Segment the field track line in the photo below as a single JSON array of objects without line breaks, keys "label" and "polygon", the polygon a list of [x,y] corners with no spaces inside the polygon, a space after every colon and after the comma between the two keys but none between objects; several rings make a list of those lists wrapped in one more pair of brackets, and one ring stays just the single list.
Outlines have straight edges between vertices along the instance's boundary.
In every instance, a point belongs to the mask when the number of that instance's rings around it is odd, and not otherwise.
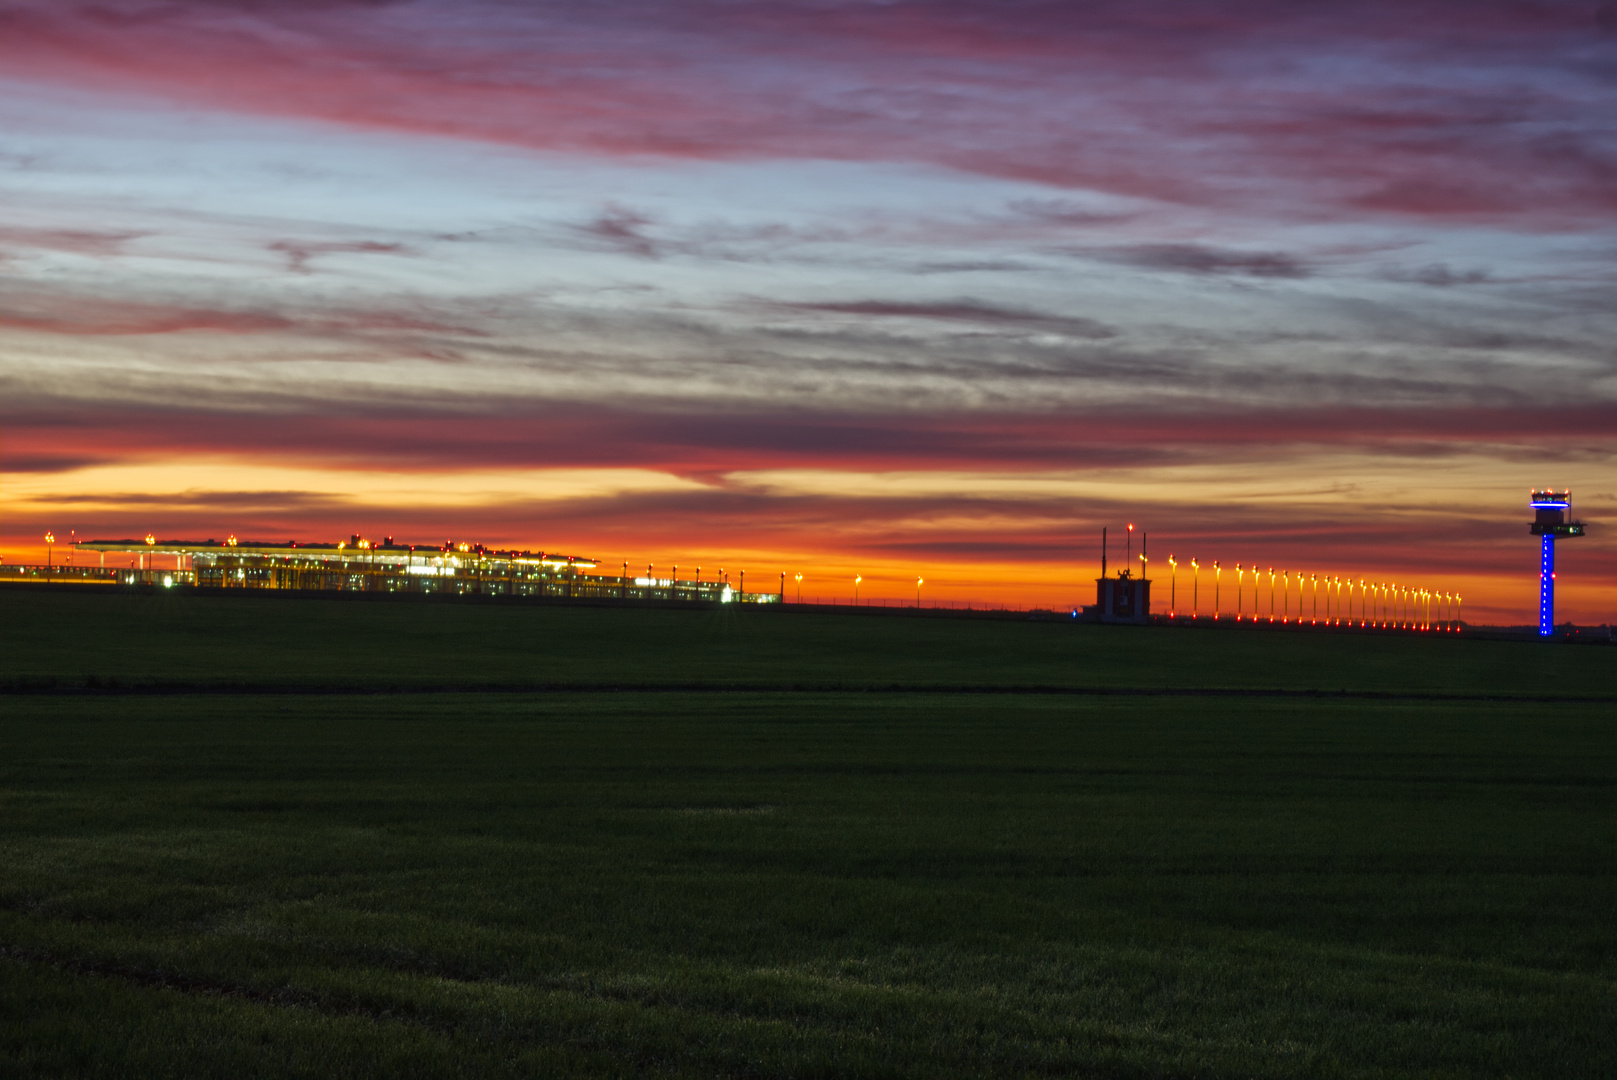
[{"label": "field track line", "polygon": [[925,695],[1114,697],[1202,697],[1512,703],[1517,704],[1617,704],[1617,695],[1516,695],[1451,691],[1197,687],[1149,688],[995,684],[940,685],[936,684],[690,683],[491,683],[418,685],[333,683],[125,682],[115,679],[74,680],[13,678],[0,683],[0,696],[371,696],[439,694],[546,694],[902,694]]}]

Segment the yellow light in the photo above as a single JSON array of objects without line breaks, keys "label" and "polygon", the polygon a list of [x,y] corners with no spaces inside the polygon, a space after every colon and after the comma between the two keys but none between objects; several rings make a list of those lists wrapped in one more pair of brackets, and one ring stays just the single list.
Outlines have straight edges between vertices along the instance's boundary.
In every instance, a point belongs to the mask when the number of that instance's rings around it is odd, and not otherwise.
[{"label": "yellow light", "polygon": [[45,542],[50,543],[54,543],[55,539],[54,534],[49,532],[44,536]]},{"label": "yellow light", "polygon": [[149,546],[155,544],[155,538],[152,534],[148,534],[145,538],[145,543]]}]

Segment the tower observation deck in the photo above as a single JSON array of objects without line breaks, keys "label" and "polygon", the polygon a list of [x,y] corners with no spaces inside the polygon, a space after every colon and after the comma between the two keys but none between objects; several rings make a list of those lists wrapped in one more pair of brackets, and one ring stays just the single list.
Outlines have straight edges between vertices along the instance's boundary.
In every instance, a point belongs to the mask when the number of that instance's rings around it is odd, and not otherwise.
[{"label": "tower observation deck", "polygon": [[1545,638],[1554,633],[1555,543],[1558,538],[1583,537],[1585,529],[1584,522],[1567,520],[1570,503],[1570,491],[1534,490],[1531,494],[1530,506],[1535,512],[1535,519],[1530,526],[1530,534],[1541,536],[1541,564],[1539,634]]}]

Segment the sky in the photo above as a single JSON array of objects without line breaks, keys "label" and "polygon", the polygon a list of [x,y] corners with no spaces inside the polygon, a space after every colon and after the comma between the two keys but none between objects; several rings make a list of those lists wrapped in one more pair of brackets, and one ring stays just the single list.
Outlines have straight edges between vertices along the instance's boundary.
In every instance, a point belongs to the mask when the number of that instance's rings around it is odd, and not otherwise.
[{"label": "sky", "polygon": [[1568,488],[1590,535],[1560,545],[1559,618],[1599,624],[1617,615],[1617,4],[1603,3],[720,2],[0,1],[0,559],[42,560],[44,535],[336,540],[354,533],[431,544],[454,539],[623,561],[804,575],[804,597],[907,598],[921,575],[928,600],[1054,607],[1093,602],[1101,527],[1149,533],[1152,577],[1166,577],[1166,557],[1392,581],[1463,594],[1468,620],[1520,624],[1535,620],[1537,543],[1528,533],[1530,487]]}]

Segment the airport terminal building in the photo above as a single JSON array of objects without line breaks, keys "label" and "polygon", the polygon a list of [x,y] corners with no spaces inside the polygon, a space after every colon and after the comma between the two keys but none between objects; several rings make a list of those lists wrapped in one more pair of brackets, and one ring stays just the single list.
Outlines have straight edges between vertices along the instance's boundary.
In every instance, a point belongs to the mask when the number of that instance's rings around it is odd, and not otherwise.
[{"label": "airport terminal building", "polygon": [[[155,538],[81,541],[73,546],[74,561],[53,571],[56,580],[230,589],[420,593],[596,599],[767,603],[781,600],[777,592],[748,592],[723,569],[705,577],[698,566],[682,578],[676,565],[666,577],[633,573],[625,562],[619,574],[603,573],[597,560],[554,553],[490,549],[478,544],[448,542],[438,547],[396,544],[391,537],[377,543],[357,535],[337,543],[270,542],[237,540],[174,541]],[[108,553],[129,558],[130,568],[109,569],[103,566]],[[85,565],[83,554],[99,553],[103,567]]]}]

